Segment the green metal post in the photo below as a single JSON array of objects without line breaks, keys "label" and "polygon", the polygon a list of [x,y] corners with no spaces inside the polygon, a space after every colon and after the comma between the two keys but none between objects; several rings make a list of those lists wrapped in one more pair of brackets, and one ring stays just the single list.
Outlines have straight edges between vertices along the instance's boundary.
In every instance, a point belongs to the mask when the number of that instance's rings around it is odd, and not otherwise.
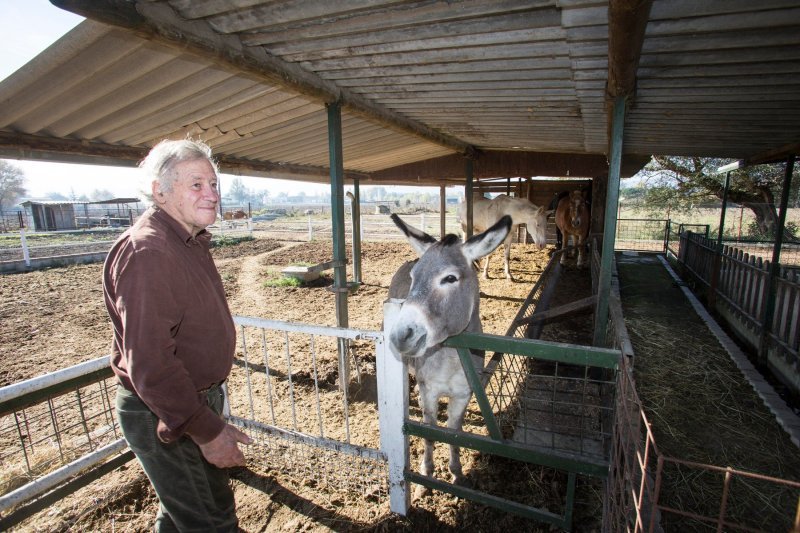
[{"label": "green metal post", "polygon": [[723,246],[722,242],[723,236],[728,197],[730,186],[730,172],[727,172],[725,178],[719,227],[717,240],[714,257],[709,289],[709,293],[707,299],[709,309],[713,310],[715,306],[716,302],[717,287],[719,279]]},{"label": "green metal post", "polygon": [[768,278],[768,289],[762,326],[758,357],[759,363],[766,365],[768,357],[769,344],[768,339],[771,332],[774,312],[776,287],[776,280],[779,273],[780,257],[791,183],[795,156],[791,155],[787,160],[782,191],[778,224]]},{"label": "green metal post", "polygon": [[474,394],[482,414],[491,438],[498,440],[502,440],[502,434],[494,416],[491,406],[481,382],[473,364],[470,350],[465,348],[456,349],[469,384]]},{"label": "green metal post", "polygon": [[446,234],[446,187],[442,184],[440,187],[440,238],[443,238]]},{"label": "green metal post", "polygon": [[354,185],[352,207],[352,250],[353,272],[353,280],[355,284],[361,285],[361,235],[360,196],[360,188],[359,180],[354,180]]},{"label": "green metal post", "polygon": [[467,159],[465,167],[466,177],[465,192],[466,210],[466,220],[467,224],[466,229],[466,238],[472,237],[473,231],[473,205],[474,183],[474,178],[473,159]]},{"label": "green metal post", "polygon": [[594,328],[593,345],[598,346],[605,346],[608,315],[608,306],[611,283],[612,269],[616,230],[618,201],[625,115],[625,110],[627,102],[625,96],[617,96],[614,101],[612,124],[609,174],[607,188],[600,274],[599,272],[597,303],[594,315]]},{"label": "green metal post", "polygon": [[[329,152],[331,187],[331,208],[334,273],[334,281],[332,287],[335,297],[335,302],[337,326],[347,328],[348,324],[348,312],[347,303],[348,293],[346,267],[345,231],[344,214],[344,182],[341,117],[341,108],[339,102],[327,103]],[[346,339],[339,339],[339,372],[340,378],[339,385],[342,390],[346,390],[349,382],[349,371],[348,348]]]}]

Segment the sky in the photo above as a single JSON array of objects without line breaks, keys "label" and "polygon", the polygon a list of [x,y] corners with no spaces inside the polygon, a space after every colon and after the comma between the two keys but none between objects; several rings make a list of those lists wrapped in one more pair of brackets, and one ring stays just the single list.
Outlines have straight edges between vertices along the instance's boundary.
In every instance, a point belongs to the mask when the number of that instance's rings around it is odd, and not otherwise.
[{"label": "sky", "polygon": [[[46,0],[0,0],[0,33],[3,37],[2,53],[0,53],[0,80],[4,79],[23,66],[64,34],[81,22],[83,18],[53,6]],[[139,196],[138,172],[135,168],[110,167],[7,159],[9,163],[23,170],[26,178],[25,183],[28,198],[42,197],[50,193],[59,193],[67,197],[89,195],[96,190],[106,190],[118,197],[132,197]],[[256,191],[266,189],[274,196],[281,192],[298,193],[298,183],[289,181],[248,177],[242,176],[241,180],[248,189]],[[330,184],[301,184],[302,190],[309,195],[330,192]],[[234,177],[222,174],[220,178],[223,194],[227,192]]]}]

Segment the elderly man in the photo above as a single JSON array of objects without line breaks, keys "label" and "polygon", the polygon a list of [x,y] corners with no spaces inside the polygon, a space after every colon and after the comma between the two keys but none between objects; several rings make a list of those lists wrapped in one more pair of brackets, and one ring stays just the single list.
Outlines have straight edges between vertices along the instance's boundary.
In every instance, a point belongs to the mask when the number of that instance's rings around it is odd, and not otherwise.
[{"label": "elderly man", "polygon": [[210,234],[204,229],[215,220],[218,203],[217,170],[208,147],[199,141],[164,141],[153,148],[141,165],[152,190],[153,206],[114,244],[105,261],[103,284],[105,301],[113,327],[111,365],[119,381],[116,408],[123,434],[153,485],[160,502],[156,531],[236,531],[238,527],[233,494],[225,468],[245,464],[244,455],[237,444],[251,442],[248,436],[226,422],[220,415],[224,401],[221,385],[231,370],[235,345],[235,329],[219,275],[209,251]]}]

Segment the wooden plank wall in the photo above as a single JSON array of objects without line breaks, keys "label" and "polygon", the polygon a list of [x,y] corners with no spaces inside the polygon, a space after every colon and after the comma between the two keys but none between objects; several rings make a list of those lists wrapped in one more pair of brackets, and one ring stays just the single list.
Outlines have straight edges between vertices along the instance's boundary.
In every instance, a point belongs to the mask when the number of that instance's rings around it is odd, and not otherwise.
[{"label": "wooden plank wall", "polygon": [[[725,245],[722,252],[717,290],[717,309],[730,323],[739,338],[751,345],[751,349],[756,350],[763,326],[764,310],[769,283],[770,264],[759,257],[752,256],[733,246]],[[800,387],[800,366],[798,362],[800,349],[800,272],[797,268],[781,266],[775,281],[775,300],[773,306],[773,316],[769,336],[770,362],[783,382],[792,387]],[[716,244],[715,240],[698,235],[682,234],[681,239],[681,260],[686,268],[700,281],[708,287],[714,266]]]}]

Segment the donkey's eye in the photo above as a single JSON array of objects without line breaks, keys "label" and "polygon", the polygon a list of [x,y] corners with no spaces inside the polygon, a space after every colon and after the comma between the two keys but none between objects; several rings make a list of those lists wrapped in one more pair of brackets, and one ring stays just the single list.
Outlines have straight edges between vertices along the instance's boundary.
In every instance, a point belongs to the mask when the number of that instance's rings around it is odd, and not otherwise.
[{"label": "donkey's eye", "polygon": [[456,276],[451,274],[447,276],[442,279],[441,284],[448,284],[455,283],[459,280]]}]

